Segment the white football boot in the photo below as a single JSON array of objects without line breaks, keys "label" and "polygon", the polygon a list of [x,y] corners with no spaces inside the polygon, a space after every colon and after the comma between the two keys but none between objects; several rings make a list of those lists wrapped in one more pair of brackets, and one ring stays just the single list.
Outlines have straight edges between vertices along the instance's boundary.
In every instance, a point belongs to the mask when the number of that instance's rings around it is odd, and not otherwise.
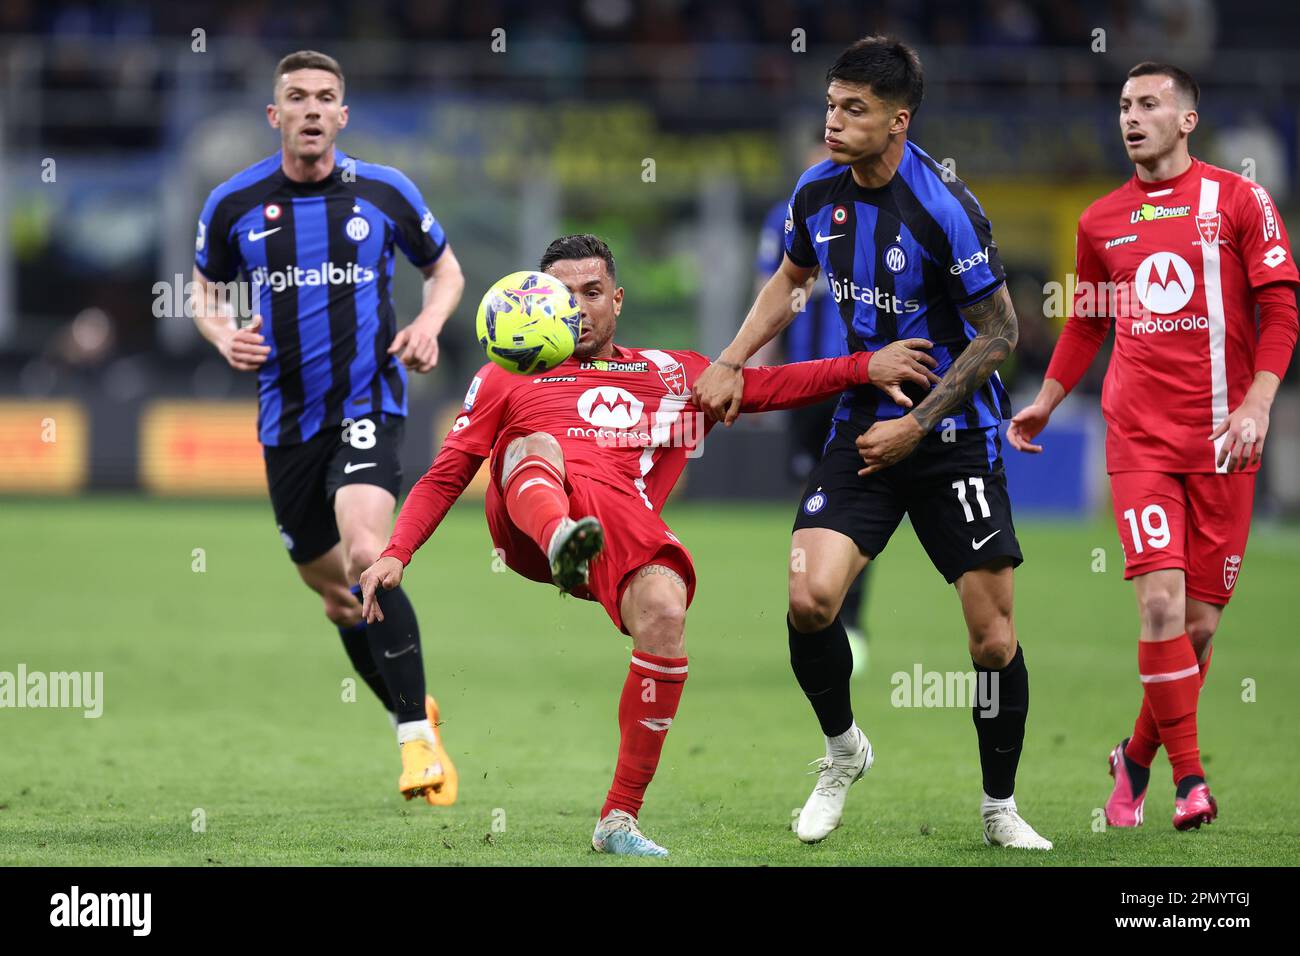
[{"label": "white football boot", "polygon": [[598,822],[592,837],[592,846],[595,851],[617,855],[664,857],[669,855],[668,850],[660,846],[640,832],[636,818],[624,810],[614,809]]},{"label": "white football boot", "polygon": [[1014,807],[999,807],[982,812],[983,822],[984,840],[986,844],[1022,849],[1051,850],[1053,846],[1052,842],[1039,835],[1018,813]]},{"label": "white football boot", "polygon": [[819,774],[817,784],[802,809],[795,824],[795,830],[800,841],[811,844],[821,841],[840,825],[848,790],[853,783],[860,779],[872,765],[874,757],[870,742],[860,728],[858,749],[851,755],[828,755],[812,762],[817,768],[809,773]]}]

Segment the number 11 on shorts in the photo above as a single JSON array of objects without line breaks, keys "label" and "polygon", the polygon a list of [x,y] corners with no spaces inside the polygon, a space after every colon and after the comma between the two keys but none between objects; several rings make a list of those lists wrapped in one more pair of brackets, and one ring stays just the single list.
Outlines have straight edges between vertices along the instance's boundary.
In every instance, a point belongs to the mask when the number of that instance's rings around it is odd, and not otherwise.
[{"label": "number 11 on shorts", "polygon": [[[987,519],[992,515],[984,493],[984,483],[981,477],[972,477],[968,480],[974,490],[977,503],[980,509],[981,517]],[[974,515],[966,496],[966,481],[959,480],[953,482],[951,486],[956,490],[959,502],[964,512],[966,523],[974,521]]]}]

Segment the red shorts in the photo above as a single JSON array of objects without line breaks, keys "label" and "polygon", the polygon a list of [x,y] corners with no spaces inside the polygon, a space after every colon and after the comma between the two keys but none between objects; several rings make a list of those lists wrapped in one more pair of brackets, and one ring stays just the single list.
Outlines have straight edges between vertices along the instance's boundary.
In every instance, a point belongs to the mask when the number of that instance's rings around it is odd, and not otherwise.
[{"label": "red shorts", "polygon": [[1240,572],[1253,510],[1255,473],[1228,474],[1214,473],[1176,475],[1157,472],[1123,472],[1110,475],[1115,516],[1125,558],[1125,579],[1163,569],[1184,570],[1187,596],[1216,606],[1227,604]]},{"label": "red shorts", "polygon": [[[627,633],[620,612],[621,600],[633,574],[646,565],[657,564],[671,568],[686,581],[688,608],[697,584],[690,554],[658,515],[637,495],[580,475],[566,475],[565,483],[572,518],[595,515],[604,529],[605,541],[601,554],[592,562],[588,587],[575,590],[575,596],[600,603],[620,632]],[[511,521],[495,480],[491,481],[486,495],[485,512],[494,547],[501,549],[506,565],[522,576],[539,582],[552,583],[550,565],[543,551]]]}]

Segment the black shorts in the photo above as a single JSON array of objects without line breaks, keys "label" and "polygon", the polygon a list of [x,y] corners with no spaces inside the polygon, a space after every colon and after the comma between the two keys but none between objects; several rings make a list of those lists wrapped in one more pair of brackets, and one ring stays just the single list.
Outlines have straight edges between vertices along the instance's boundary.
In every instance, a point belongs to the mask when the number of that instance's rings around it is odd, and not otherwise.
[{"label": "black shorts", "polygon": [[793,528],[830,528],[851,538],[863,554],[873,559],[880,555],[905,513],[937,571],[951,584],[966,572],[999,559],[1010,559],[1013,568],[1024,560],[1016,538],[997,429],[961,429],[949,433],[952,440],[944,442],[942,433],[930,432],[907,459],[864,478],[856,473],[865,465],[855,445],[856,429],[841,422],[808,481]]},{"label": "black shorts", "polygon": [[346,441],[342,425],[327,426],[306,442],[291,445],[263,447],[271,501],[281,538],[295,564],[307,563],[328,552],[340,539],[333,507],[334,495],[341,486],[352,484],[377,485],[397,496],[402,482],[399,453],[404,427],[404,418],[386,414],[381,421],[371,417],[359,418],[347,428]]}]

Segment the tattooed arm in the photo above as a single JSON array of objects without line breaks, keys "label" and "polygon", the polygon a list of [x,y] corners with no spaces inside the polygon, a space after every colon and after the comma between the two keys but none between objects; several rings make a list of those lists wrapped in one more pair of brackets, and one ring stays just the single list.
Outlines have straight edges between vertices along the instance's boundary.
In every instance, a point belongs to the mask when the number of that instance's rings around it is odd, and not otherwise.
[{"label": "tattooed arm", "polygon": [[866,475],[890,466],[910,454],[924,435],[946,416],[960,407],[983,385],[1014,349],[1018,338],[1018,323],[1009,293],[1005,284],[989,296],[960,310],[963,316],[978,334],[957,358],[939,383],[913,411],[899,419],[877,423],[856,440],[866,466],[858,473]]}]

